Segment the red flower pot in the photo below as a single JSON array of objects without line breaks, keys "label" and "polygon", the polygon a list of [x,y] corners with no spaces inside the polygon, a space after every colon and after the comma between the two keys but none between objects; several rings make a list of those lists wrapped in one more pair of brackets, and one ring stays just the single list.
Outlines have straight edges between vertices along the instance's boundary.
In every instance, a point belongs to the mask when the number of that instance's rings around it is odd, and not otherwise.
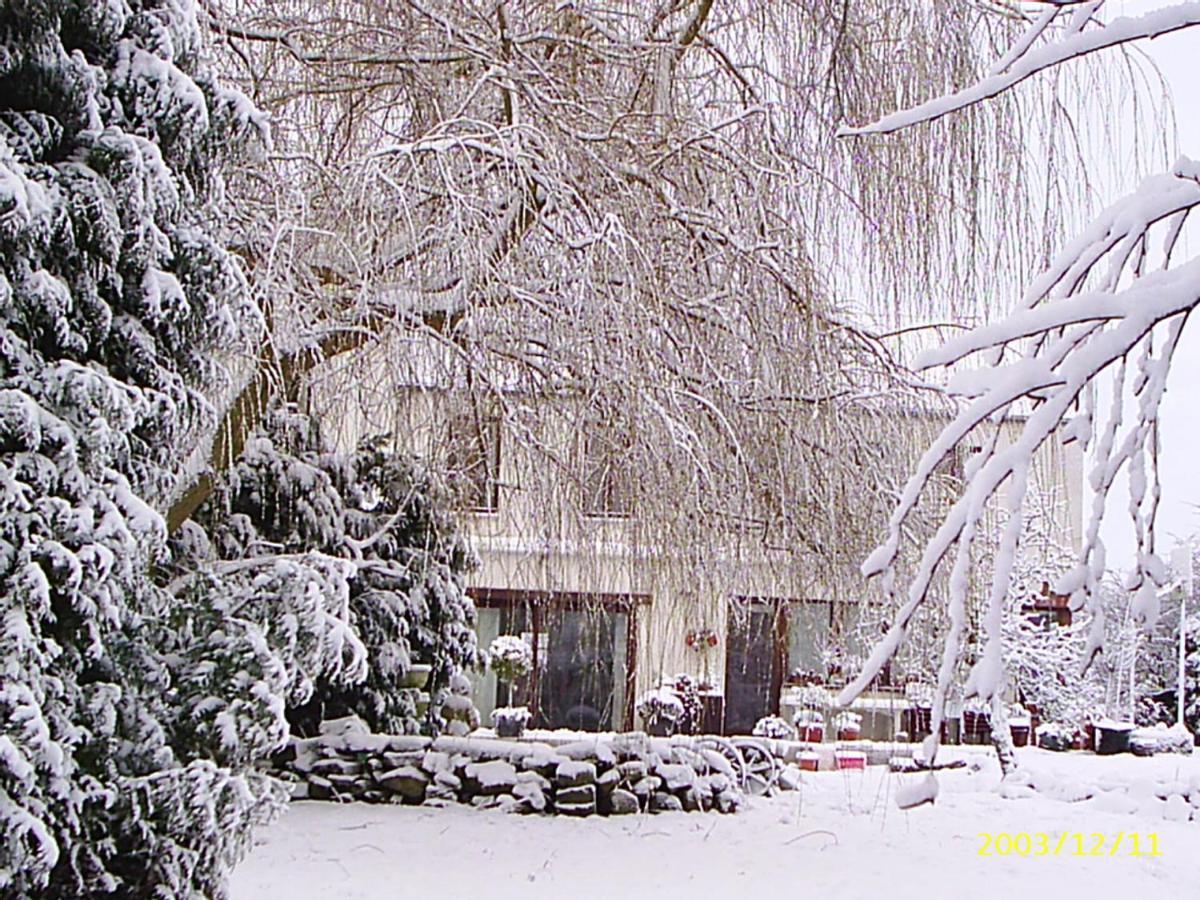
[{"label": "red flower pot", "polygon": [[823,741],[824,735],[824,726],[817,724],[798,725],[799,739],[802,741],[814,743],[819,743]]}]

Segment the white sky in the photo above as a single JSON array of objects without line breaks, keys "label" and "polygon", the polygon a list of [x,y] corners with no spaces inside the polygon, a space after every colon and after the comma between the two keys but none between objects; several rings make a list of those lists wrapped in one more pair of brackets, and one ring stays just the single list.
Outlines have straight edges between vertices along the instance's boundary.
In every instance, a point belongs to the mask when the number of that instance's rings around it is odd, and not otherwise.
[{"label": "white sky", "polygon": [[[1185,331],[1170,374],[1162,411],[1160,471],[1163,498],[1158,519],[1159,553],[1165,557],[1177,540],[1200,531],[1200,426],[1196,394],[1200,389],[1200,328],[1193,320]],[[1200,28],[1192,28],[1140,44],[1142,48],[1154,61],[1171,87],[1175,111],[1179,152],[1200,159]],[[1127,493],[1123,483],[1110,503],[1116,501],[1120,508],[1110,508],[1103,534],[1111,566],[1128,567],[1134,560],[1133,536],[1124,509]],[[1172,5],[1168,0],[1109,0],[1105,7],[1106,19],[1121,14],[1135,14]],[[1182,250],[1187,257],[1200,252],[1200,230],[1194,222]]]}]

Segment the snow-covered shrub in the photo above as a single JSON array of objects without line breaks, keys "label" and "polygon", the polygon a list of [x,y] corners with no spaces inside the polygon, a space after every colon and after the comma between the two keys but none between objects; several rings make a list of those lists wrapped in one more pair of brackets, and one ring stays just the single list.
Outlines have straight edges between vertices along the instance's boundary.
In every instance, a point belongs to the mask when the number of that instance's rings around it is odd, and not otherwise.
[{"label": "snow-covered shrub", "polygon": [[[220,377],[212,361],[257,321],[238,263],[221,244],[222,159],[257,131],[246,98],[221,89],[201,61],[202,40],[193,4],[169,0],[31,0],[3,6],[0,52],[0,825],[0,896],[77,897],[222,896],[227,872],[249,846],[251,826],[270,817],[280,791],[249,763],[269,753],[285,736],[281,698],[291,675],[268,634],[227,603],[198,603],[193,592],[172,593],[154,580],[167,558],[163,518],[182,462],[213,418],[203,393]],[[322,637],[338,628],[334,610]]]},{"label": "snow-covered shrub", "polygon": [[861,729],[862,715],[851,711],[843,711],[838,713],[833,717],[832,723],[833,728],[839,731],[857,731]]},{"label": "snow-covered shrub", "polygon": [[674,722],[678,721],[684,714],[684,706],[682,701],[676,693],[670,688],[663,687],[645,692],[637,700],[637,710],[642,719],[647,722],[659,720]]},{"label": "snow-covered shrub", "polygon": [[797,689],[795,695],[796,701],[800,706],[810,709],[823,710],[833,706],[833,695],[826,687],[815,685],[807,685]]},{"label": "snow-covered shrub", "polygon": [[791,726],[783,719],[777,716],[770,715],[761,718],[756,722],[752,730],[752,736],[781,740],[794,740],[797,734],[796,729]]},{"label": "snow-covered shrub", "polygon": [[531,717],[529,709],[525,707],[514,707],[508,706],[495,708],[491,715],[493,725],[498,735],[502,737],[513,737],[520,736]]},{"label": "snow-covered shrub", "polygon": [[679,733],[697,734],[701,731],[703,724],[703,706],[697,685],[693,678],[686,674],[678,674],[671,684],[667,685],[679,698],[683,706],[683,712],[679,719]]},{"label": "snow-covered shrub", "polygon": [[511,684],[531,672],[533,664],[532,651],[530,647],[522,638],[512,635],[500,635],[491,642],[488,648],[488,664],[498,678]]},{"label": "snow-covered shrub", "polygon": [[1056,722],[1041,723],[1036,730],[1036,741],[1038,746],[1052,751],[1064,751],[1072,748],[1075,737],[1075,729],[1071,726]]},{"label": "snow-covered shrub", "polygon": [[[278,612],[280,591],[301,586],[315,596],[338,599],[353,630],[344,640],[361,642],[366,662],[358,681],[326,675],[340,667],[301,668],[287,698],[294,729],[312,735],[321,719],[356,714],[379,733],[409,733],[441,726],[435,719],[441,703],[431,703],[424,722],[418,717],[414,692],[398,690],[411,665],[421,660],[433,665],[426,689],[433,698],[443,696],[453,675],[479,661],[474,631],[475,613],[463,579],[474,558],[450,519],[448,500],[440,483],[417,459],[388,450],[384,439],[368,440],[351,454],[321,453],[314,423],[306,415],[275,408],[197,514],[194,526],[208,530],[177,541],[179,564],[223,571],[225,582],[260,584],[240,607],[241,615],[264,626]],[[291,569],[278,585],[271,575],[283,566]]]}]

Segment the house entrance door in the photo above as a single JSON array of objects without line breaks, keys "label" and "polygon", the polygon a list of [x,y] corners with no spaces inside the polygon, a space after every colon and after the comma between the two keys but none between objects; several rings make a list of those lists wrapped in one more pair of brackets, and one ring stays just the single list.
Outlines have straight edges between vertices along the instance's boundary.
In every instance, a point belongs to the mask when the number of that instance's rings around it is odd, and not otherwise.
[{"label": "house entrance door", "polygon": [[780,684],[782,680],[782,663],[780,659],[778,634],[783,618],[778,606],[755,603],[748,610],[731,610],[726,651],[724,733],[729,734],[749,734],[760,717],[778,713]]}]

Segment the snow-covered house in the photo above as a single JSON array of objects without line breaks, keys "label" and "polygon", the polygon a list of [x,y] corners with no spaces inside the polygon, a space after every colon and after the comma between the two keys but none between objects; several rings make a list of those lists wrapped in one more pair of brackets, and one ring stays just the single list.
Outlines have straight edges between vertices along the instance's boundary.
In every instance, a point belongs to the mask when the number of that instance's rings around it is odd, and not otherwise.
[{"label": "snow-covered house", "polygon": [[[608,422],[589,423],[564,399],[562,416],[518,389],[484,394],[436,373],[407,368],[400,381],[379,377],[389,366],[365,354],[313,381],[306,400],[332,443],[346,447],[367,435],[385,432],[403,435],[410,449],[439,460],[453,475],[462,507],[461,521],[481,560],[469,583],[478,608],[478,634],[483,648],[498,634],[522,634],[533,648],[537,664],[518,696],[535,711],[534,725],[592,730],[634,728],[636,696],[683,672],[712,687],[706,698],[706,726],[730,733],[747,733],[760,716],[787,709],[796,700],[790,684],[807,677],[837,678],[879,633],[879,621],[861,613],[867,589],[857,574],[858,556],[847,554],[844,579],[834,586],[812,578],[802,553],[767,547],[761,536],[731,524],[727,539],[690,546],[664,543],[668,512],[659,507],[649,519],[631,499],[638,459],[623,454],[622,437]],[[1039,487],[1055,496],[1065,544],[1078,545],[1082,495],[1082,466],[1078,450],[1057,446],[1046,450],[1034,470]],[[914,438],[909,447],[887,449],[902,480],[940,420],[899,411],[910,419]],[[477,677],[474,700],[484,716],[504,699],[493,675]],[[946,475],[960,478],[964,458],[948,460]],[[899,688],[902,661],[889,686]]]}]

